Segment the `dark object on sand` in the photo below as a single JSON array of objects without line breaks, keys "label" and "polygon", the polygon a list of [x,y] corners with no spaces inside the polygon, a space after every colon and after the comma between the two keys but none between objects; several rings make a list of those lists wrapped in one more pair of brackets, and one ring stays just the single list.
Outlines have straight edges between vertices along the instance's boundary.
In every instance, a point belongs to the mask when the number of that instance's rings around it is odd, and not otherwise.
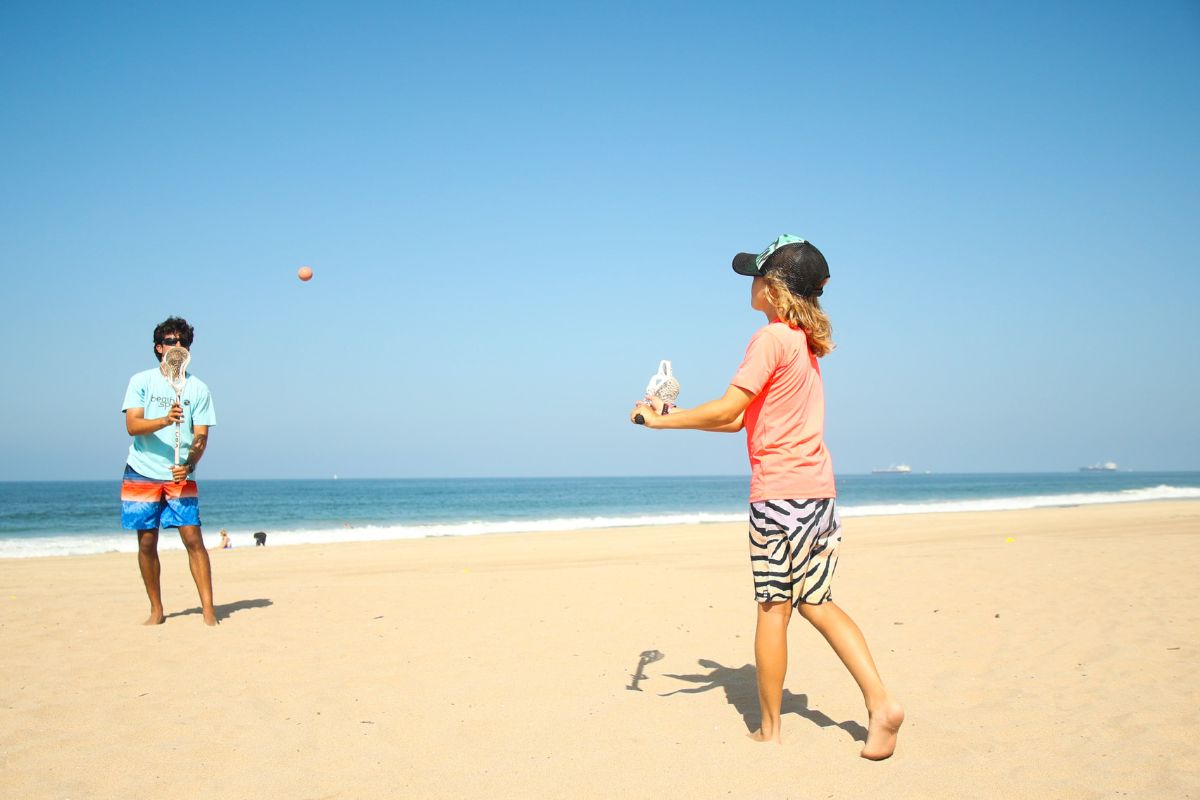
[{"label": "dark object on sand", "polygon": [[265,546],[267,534],[264,531],[254,532],[253,536],[255,541],[255,546]]}]

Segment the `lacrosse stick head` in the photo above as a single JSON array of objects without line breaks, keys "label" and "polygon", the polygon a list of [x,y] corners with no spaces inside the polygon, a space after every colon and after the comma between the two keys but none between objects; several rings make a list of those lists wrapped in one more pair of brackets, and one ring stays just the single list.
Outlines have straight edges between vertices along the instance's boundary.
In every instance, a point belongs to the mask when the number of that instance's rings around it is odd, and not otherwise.
[{"label": "lacrosse stick head", "polygon": [[680,392],[680,385],[673,375],[670,361],[664,360],[660,362],[658,371],[651,377],[646,389],[646,397],[656,397],[665,402],[674,404]]},{"label": "lacrosse stick head", "polygon": [[169,348],[164,352],[160,365],[160,371],[177,394],[181,394],[185,383],[187,366],[190,362],[190,353],[187,348],[177,345]]}]

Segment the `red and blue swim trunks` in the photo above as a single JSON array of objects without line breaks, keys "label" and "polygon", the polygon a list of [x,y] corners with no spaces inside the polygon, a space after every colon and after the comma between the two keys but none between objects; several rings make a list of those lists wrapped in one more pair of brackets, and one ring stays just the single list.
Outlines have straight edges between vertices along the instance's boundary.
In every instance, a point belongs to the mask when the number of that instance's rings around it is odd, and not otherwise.
[{"label": "red and blue swim trunks", "polygon": [[122,528],[130,530],[147,530],[186,526],[200,526],[200,522],[197,483],[191,479],[180,483],[169,480],[160,480],[140,475],[131,466],[126,465],[121,492],[122,509],[121,514]]}]

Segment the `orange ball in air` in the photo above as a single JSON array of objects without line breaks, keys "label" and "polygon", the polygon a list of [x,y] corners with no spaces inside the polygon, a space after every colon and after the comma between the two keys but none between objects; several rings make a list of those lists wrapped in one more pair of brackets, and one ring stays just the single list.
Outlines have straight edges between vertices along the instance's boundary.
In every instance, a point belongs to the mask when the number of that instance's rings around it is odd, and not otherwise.
[{"label": "orange ball in air", "polygon": [[309,281],[313,276],[313,270],[307,266],[303,266],[298,269],[297,275],[301,281]]}]

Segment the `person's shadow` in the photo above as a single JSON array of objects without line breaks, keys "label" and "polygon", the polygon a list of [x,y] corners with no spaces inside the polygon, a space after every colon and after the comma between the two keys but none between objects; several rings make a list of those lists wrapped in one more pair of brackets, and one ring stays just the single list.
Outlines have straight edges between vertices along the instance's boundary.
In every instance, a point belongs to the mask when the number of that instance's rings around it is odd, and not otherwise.
[{"label": "person's shadow", "polygon": [[[659,695],[666,696],[682,693],[691,694],[723,689],[726,699],[742,717],[749,733],[761,728],[761,713],[757,690],[756,670],[753,665],[747,664],[739,668],[726,667],[708,659],[699,659],[698,664],[711,670],[708,674],[680,675],[663,673],[667,677],[698,684],[691,688],[683,688]],[[794,713],[821,727],[837,727],[846,731],[854,740],[866,743],[867,728],[854,721],[837,722],[823,713],[810,707],[806,694],[794,694],[784,688],[780,714]]]},{"label": "person's shadow", "polygon": [[[218,622],[226,619],[236,612],[245,609],[270,607],[273,603],[270,599],[260,598],[261,599],[243,600],[231,603],[214,605],[214,609]],[[202,608],[198,606],[164,615],[166,619],[182,616],[202,613]]]}]

